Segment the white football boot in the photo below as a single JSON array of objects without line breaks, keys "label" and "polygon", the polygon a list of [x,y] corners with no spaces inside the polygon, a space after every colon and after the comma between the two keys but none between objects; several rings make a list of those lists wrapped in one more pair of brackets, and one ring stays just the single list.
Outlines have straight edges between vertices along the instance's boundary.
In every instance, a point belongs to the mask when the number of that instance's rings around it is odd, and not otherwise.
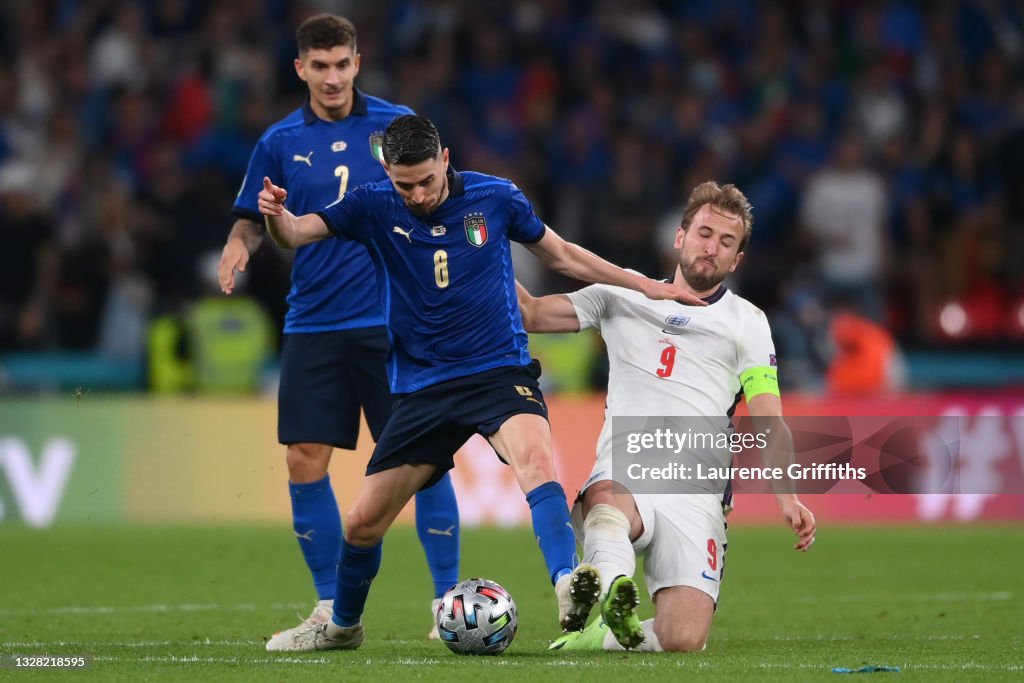
[{"label": "white football boot", "polygon": [[313,630],[318,626],[329,622],[333,615],[333,599],[319,601],[310,615],[297,626],[283,631],[276,632],[266,643],[266,649],[270,651],[285,650],[290,649],[282,646],[293,641],[295,637],[304,632]]},{"label": "white football boot", "polygon": [[582,631],[586,625],[590,611],[598,599],[601,587],[600,576],[597,568],[589,564],[580,564],[569,574],[558,580],[555,586],[555,591],[558,604],[560,624],[564,632],[577,631]]},{"label": "white football boot", "polygon": [[437,614],[438,608],[442,599],[436,598],[432,600],[431,607],[431,618],[432,626],[427,636],[429,640],[439,640],[440,638],[437,623]]},{"label": "white football boot", "polygon": [[271,651],[310,651],[333,650],[353,650],[358,648],[364,640],[364,630],[361,623],[348,627],[340,627],[329,620],[325,623],[320,624],[308,629],[293,629],[290,638],[277,640],[273,648],[269,641],[266,648]]}]

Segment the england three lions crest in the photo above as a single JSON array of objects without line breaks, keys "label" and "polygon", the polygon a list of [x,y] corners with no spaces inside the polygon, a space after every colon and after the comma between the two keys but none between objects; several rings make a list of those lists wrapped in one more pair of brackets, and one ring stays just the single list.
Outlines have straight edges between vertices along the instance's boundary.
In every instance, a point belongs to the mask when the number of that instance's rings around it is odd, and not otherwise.
[{"label": "england three lions crest", "polygon": [[682,315],[670,315],[665,318],[665,325],[672,327],[681,327],[686,326],[690,322],[691,318],[690,316]]},{"label": "england three lions crest", "polygon": [[684,327],[690,322],[691,318],[690,316],[682,315],[670,315],[665,318],[665,327],[661,329],[663,333],[671,335],[678,335],[682,334],[680,328]]},{"label": "england three lions crest", "polygon": [[483,213],[471,213],[465,217],[464,222],[467,238],[470,244],[476,247],[481,247],[487,242],[488,236],[487,227]]}]

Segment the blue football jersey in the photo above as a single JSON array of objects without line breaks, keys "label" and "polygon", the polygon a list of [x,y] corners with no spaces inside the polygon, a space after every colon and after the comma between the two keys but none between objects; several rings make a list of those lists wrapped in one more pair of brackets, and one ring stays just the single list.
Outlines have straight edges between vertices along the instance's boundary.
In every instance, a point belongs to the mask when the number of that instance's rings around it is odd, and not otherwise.
[{"label": "blue football jersey", "polygon": [[[334,202],[359,185],[388,178],[378,159],[383,132],[393,119],[412,110],[355,91],[352,113],[341,121],[326,121],[317,117],[308,103],[266,130],[253,152],[246,175],[232,210],[235,215],[263,223],[256,200],[265,176],[288,191],[286,207],[297,215],[313,212]],[[376,296],[374,267],[364,245],[351,240],[338,239],[323,241],[299,248],[294,259],[284,332],[288,333],[328,331],[381,325],[385,322]]]},{"label": "blue football jersey", "polygon": [[532,243],[542,239],[546,228],[525,196],[511,181],[483,174],[449,170],[449,196],[432,215],[421,217],[410,212],[389,181],[360,187],[318,213],[335,235],[352,238],[366,245],[378,269],[377,282],[391,339],[388,371],[392,393],[407,393],[447,380],[503,366],[523,365],[531,361],[516,294],[510,240]]}]

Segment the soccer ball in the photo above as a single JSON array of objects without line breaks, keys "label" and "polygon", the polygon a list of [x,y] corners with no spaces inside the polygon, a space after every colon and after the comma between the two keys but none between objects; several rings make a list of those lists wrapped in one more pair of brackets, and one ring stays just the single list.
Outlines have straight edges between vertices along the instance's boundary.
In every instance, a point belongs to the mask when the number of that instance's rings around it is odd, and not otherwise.
[{"label": "soccer ball", "polygon": [[511,643],[516,633],[518,624],[517,608],[510,594],[497,583],[486,579],[476,578],[463,581],[449,589],[442,598],[435,616],[441,640],[455,653],[465,655],[497,655],[504,651]]}]

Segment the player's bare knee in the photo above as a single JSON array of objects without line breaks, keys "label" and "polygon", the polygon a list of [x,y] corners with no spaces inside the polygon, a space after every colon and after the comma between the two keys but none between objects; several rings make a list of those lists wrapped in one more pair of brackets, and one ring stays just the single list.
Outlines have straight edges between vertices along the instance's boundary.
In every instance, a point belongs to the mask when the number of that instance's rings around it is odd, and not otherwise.
[{"label": "player's bare knee", "polygon": [[587,488],[583,496],[584,513],[589,515],[590,510],[599,505],[615,505],[610,479],[596,482]]},{"label": "player's bare knee", "polygon": [[382,540],[387,529],[384,523],[370,517],[356,507],[348,514],[344,527],[344,537],[347,542],[358,547],[369,547],[375,545]]},{"label": "player's bare knee", "polygon": [[667,652],[699,652],[705,649],[708,635],[695,629],[661,628],[656,623],[655,631],[662,649]]},{"label": "player's bare knee", "polygon": [[294,483],[310,483],[324,478],[327,474],[332,448],[324,444],[301,443],[289,444],[286,453],[286,462],[289,474],[289,479]]},{"label": "player's bare knee", "polygon": [[556,479],[554,465],[549,451],[542,447],[536,446],[528,449],[517,456],[514,468],[517,479],[524,490],[528,491],[542,484]]}]

